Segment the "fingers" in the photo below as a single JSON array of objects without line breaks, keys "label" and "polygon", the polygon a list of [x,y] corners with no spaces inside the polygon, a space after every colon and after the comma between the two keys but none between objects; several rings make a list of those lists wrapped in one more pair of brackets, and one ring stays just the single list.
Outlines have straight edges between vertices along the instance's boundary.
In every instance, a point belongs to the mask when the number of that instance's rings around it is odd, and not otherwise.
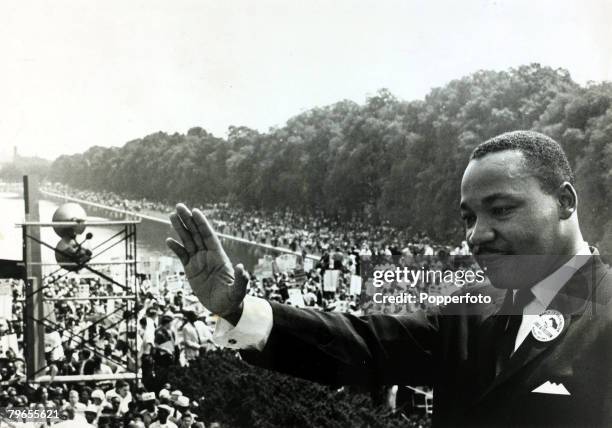
[{"label": "fingers", "polygon": [[223,249],[218,238],[212,227],[204,215],[198,208],[193,210],[193,219],[198,230],[203,239],[205,247],[209,250],[218,251]]},{"label": "fingers", "polygon": [[242,302],[246,293],[246,289],[249,281],[249,277],[248,273],[244,268],[243,264],[237,264],[234,268],[234,277],[235,275],[234,284],[234,288],[232,291],[233,298],[237,301]]},{"label": "fingers", "polygon": [[176,205],[176,211],[181,221],[191,236],[197,249],[199,250],[206,249],[203,239],[195,223],[193,218],[192,213],[186,205],[180,203]]},{"label": "fingers", "polygon": [[235,284],[242,285],[244,285],[245,288],[248,283],[250,278],[248,273],[245,269],[243,265],[244,264],[237,264],[234,269],[235,273]]},{"label": "fingers", "polygon": [[172,213],[169,217],[173,228],[179,236],[183,246],[187,250],[189,254],[194,254],[196,246],[190,233],[185,226],[180,218],[177,213]]},{"label": "fingers", "polygon": [[188,263],[189,259],[189,255],[186,249],[179,243],[175,240],[171,238],[167,238],[166,241],[167,246],[174,252],[184,266]]},{"label": "fingers", "polygon": [[190,254],[195,254],[196,250],[196,246],[191,234],[187,229],[183,223],[181,219],[177,213],[172,213],[170,216],[170,220],[173,227],[179,236],[181,240],[186,251]]}]

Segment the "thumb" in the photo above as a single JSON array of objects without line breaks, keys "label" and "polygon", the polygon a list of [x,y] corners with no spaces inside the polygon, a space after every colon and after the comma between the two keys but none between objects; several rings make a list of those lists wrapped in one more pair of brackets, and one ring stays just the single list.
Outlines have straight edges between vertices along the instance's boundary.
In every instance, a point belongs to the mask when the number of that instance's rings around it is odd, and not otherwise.
[{"label": "thumb", "polygon": [[234,285],[236,288],[233,293],[238,293],[243,295],[246,294],[246,289],[250,278],[248,273],[245,269],[242,263],[235,265],[234,272],[235,277],[234,281]]}]

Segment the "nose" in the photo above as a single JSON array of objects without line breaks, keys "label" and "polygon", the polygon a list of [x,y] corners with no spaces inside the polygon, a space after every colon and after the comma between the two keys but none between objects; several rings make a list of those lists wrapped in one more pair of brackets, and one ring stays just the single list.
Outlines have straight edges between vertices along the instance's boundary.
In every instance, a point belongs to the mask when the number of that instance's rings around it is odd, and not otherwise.
[{"label": "nose", "polygon": [[472,227],[466,230],[466,236],[470,250],[474,253],[478,253],[478,247],[489,242],[493,241],[495,238],[495,233],[493,229],[485,222],[481,220],[477,220]]}]

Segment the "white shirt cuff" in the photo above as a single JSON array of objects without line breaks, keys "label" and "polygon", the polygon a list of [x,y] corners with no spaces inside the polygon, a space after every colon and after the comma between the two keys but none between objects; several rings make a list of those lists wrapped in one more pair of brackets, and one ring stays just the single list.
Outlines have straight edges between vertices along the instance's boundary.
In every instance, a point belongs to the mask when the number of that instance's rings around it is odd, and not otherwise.
[{"label": "white shirt cuff", "polygon": [[232,349],[255,349],[261,351],[264,347],[272,330],[273,322],[273,317],[271,305],[266,300],[251,296],[246,296],[243,302],[244,303],[242,315],[235,327],[223,318],[218,318],[213,336],[213,341],[218,345]]}]

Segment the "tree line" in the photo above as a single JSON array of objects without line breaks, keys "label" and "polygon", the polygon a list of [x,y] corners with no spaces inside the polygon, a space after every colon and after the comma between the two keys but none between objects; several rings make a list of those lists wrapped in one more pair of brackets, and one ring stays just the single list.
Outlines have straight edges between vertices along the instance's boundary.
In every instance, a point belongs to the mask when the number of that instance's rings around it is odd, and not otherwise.
[{"label": "tree line", "polygon": [[463,234],[458,212],[460,180],[470,152],[479,143],[502,132],[519,129],[533,129],[551,136],[563,146],[576,173],[582,223],[588,240],[612,254],[612,219],[612,82],[580,84],[573,81],[567,70],[531,64],[503,71],[479,71],[432,90],[422,100],[402,101],[384,88],[361,104],[344,100],[328,106],[314,108],[289,119],[285,125],[262,132],[242,126],[230,126],[226,138],[218,138],[200,127],[190,128],[186,134],[158,132],[129,142],[122,147],[93,147],[81,154],[59,157],[52,165],[48,178],[79,188],[119,192],[126,195],[170,202],[187,201],[194,203],[227,202],[247,208],[274,211],[289,209],[310,214],[322,214],[342,219],[359,219],[422,231],[439,240],[457,240]]}]

